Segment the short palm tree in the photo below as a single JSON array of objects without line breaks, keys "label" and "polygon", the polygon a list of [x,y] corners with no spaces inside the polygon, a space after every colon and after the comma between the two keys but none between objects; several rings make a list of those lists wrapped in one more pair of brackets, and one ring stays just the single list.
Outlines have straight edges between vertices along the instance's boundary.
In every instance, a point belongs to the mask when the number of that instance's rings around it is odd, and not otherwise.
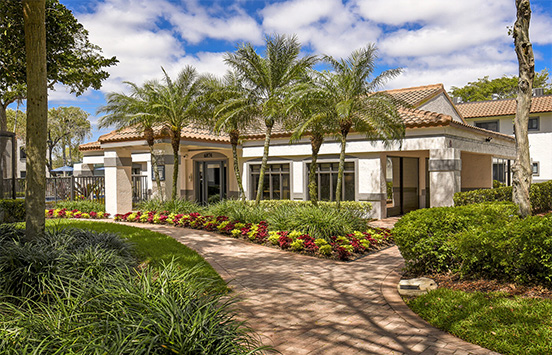
[{"label": "short palm tree", "polygon": [[[258,112],[258,117],[264,121],[265,129],[265,140],[256,198],[256,204],[259,204],[263,192],[264,182],[264,176],[267,164],[272,130],[275,124],[282,121],[285,115],[285,111],[283,101],[291,88],[305,78],[306,70],[314,65],[316,58],[310,55],[299,59],[301,46],[295,36],[282,36],[278,35],[273,37],[267,37],[266,44],[265,56],[260,56],[250,44],[246,44],[237,49],[236,53],[226,53],[225,62],[234,70],[243,82],[245,88],[248,92],[246,100],[232,108],[223,108],[225,112],[236,111]],[[242,106],[250,106],[247,110]]]},{"label": "short palm tree", "polygon": [[198,105],[197,100],[201,94],[199,81],[199,77],[194,67],[190,66],[186,66],[178,75],[174,82],[162,67],[164,76],[161,82],[155,82],[151,87],[152,91],[153,111],[157,119],[169,127],[171,134],[171,145],[173,150],[174,164],[173,176],[172,197],[174,201],[177,197],[177,188],[179,164],[179,154],[181,134],[182,129],[196,120]]},{"label": "short palm tree", "polygon": [[203,102],[202,109],[203,113],[208,112],[209,114],[206,120],[214,131],[218,134],[223,131],[229,135],[234,162],[233,167],[239,191],[239,198],[245,201],[245,194],[240,173],[237,147],[241,137],[241,133],[252,125],[258,113],[256,106],[249,104],[250,97],[249,92],[244,87],[238,76],[235,72],[230,71],[221,79],[210,77],[203,79],[204,94],[202,98]]},{"label": "short palm tree", "polygon": [[369,139],[383,141],[386,145],[404,138],[405,130],[404,124],[398,112],[398,107],[402,102],[383,92],[375,92],[388,80],[395,77],[401,73],[402,69],[392,69],[384,71],[370,81],[375,68],[375,64],[377,57],[377,48],[372,43],[366,47],[353,51],[348,58],[337,60],[330,56],[324,56],[323,60],[332,67],[332,71],[324,71],[320,73],[319,82],[319,95],[323,96],[326,103],[330,108],[334,117],[333,124],[333,130],[340,140],[341,146],[335,199],[338,207],[340,206],[347,137],[351,130],[363,134]]},{"label": "short palm tree", "polygon": [[142,131],[150,151],[152,165],[157,186],[158,195],[163,201],[163,193],[161,187],[157,158],[154,149],[154,133],[153,126],[157,121],[157,116],[155,116],[153,111],[152,88],[153,82],[146,82],[143,86],[139,86],[131,82],[125,82],[126,85],[130,86],[130,94],[114,93],[107,93],[106,98],[107,104],[98,108],[97,113],[108,113],[99,119],[99,127],[104,128],[114,126],[118,129],[128,127],[135,126]]}]

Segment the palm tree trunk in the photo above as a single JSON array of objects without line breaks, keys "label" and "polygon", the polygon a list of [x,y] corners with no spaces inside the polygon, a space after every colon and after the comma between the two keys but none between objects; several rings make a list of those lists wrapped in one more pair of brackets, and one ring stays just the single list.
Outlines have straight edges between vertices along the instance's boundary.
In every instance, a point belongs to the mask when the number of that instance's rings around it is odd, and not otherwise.
[{"label": "palm tree trunk", "polygon": [[179,161],[180,136],[180,129],[177,131],[172,131],[171,144],[172,144],[174,164],[173,175],[172,200],[176,200],[179,194],[177,194],[178,179]]},{"label": "palm tree trunk", "polygon": [[239,196],[240,200],[245,201],[245,194],[243,186],[240,172],[239,168],[239,164],[237,151],[237,147],[239,140],[239,131],[233,129],[230,133],[230,140],[232,149],[233,159],[233,166],[236,179],[239,191]]},{"label": "palm tree trunk", "polygon": [[323,135],[313,134],[311,138],[312,158],[309,175],[309,195],[311,202],[314,206],[318,206],[318,196],[317,171],[317,159],[320,148],[323,141]]},{"label": "palm tree trunk", "polygon": [[274,124],[274,120],[269,120],[265,123],[266,127],[266,131],[263,154],[260,172],[259,177],[259,181],[257,189],[257,193],[255,203],[256,206],[258,206],[260,202],[263,193],[264,185],[264,177],[268,159],[269,149],[272,129]]},{"label": "palm tree trunk", "polygon": [[513,168],[513,202],[518,206],[519,212],[522,217],[526,217],[531,214],[530,189],[532,177],[532,173],[530,157],[528,133],[528,123],[531,104],[532,86],[534,75],[534,57],[531,43],[529,37],[529,26],[531,14],[530,4],[528,0],[516,0],[517,14],[517,19],[514,26],[514,34],[515,50],[518,58],[519,66],[519,77],[516,113],[514,124],[516,143],[516,159]]},{"label": "palm tree trunk", "polygon": [[152,127],[146,127],[144,130],[144,136],[150,150],[150,154],[152,167],[154,173],[154,177],[156,181],[157,189],[160,200],[164,202],[164,195],[162,190],[159,171],[158,166],[158,162],[157,157],[154,151],[154,133]]},{"label": "palm tree trunk", "polygon": [[46,48],[45,17],[45,0],[38,1],[34,0],[23,0],[23,10],[25,37],[28,94],[27,99],[27,119],[26,142],[27,155],[26,164],[26,194],[25,198],[26,212],[26,240],[34,239],[39,235],[44,233],[45,227],[45,175],[47,115],[48,106],[47,93]]},{"label": "palm tree trunk", "polygon": [[336,206],[339,210],[341,201],[342,189],[342,185],[344,170],[345,157],[346,145],[347,136],[349,131],[348,129],[341,129],[341,148],[339,164],[338,169],[338,176],[337,183],[335,201],[336,199]]},{"label": "palm tree trunk", "polygon": [[[0,195],[0,199],[4,199],[4,172],[7,171],[3,168],[5,165],[4,156],[6,155],[4,154],[7,144],[6,139],[0,139]],[[0,131],[7,131],[7,118],[6,107],[4,104],[0,104]]]}]

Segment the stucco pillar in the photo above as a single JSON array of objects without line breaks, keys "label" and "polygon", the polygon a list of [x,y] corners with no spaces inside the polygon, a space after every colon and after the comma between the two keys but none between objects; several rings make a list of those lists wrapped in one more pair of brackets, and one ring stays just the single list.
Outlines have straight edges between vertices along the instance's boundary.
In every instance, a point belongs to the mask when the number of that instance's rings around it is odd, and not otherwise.
[{"label": "stucco pillar", "polygon": [[304,186],[308,185],[308,181],[306,182],[304,181],[305,175],[304,169],[304,165],[302,161],[293,161],[292,164],[292,183],[291,200],[308,200],[308,186],[306,191]]},{"label": "stucco pillar", "polygon": [[116,149],[118,150],[105,151],[104,156],[105,180],[105,201],[106,211],[112,215],[129,212],[132,210],[132,185],[131,172],[132,164],[131,151],[124,149]]},{"label": "stucco pillar", "polygon": [[371,217],[379,219],[386,217],[386,191],[385,174],[386,160],[378,154],[372,157],[358,159],[357,166],[357,179],[356,177],[357,186],[356,193],[358,201],[369,201],[372,205]]},{"label": "stucco pillar", "polygon": [[430,150],[430,156],[428,169],[430,177],[430,207],[434,207],[453,206],[453,195],[461,190],[461,154],[460,150],[453,148],[446,148],[442,149],[434,149]]}]

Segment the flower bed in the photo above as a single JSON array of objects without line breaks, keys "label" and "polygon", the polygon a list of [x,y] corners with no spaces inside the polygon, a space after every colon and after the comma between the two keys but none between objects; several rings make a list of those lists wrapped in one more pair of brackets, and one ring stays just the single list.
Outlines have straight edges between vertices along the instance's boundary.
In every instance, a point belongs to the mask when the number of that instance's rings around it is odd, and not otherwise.
[{"label": "flower bed", "polygon": [[246,240],[258,244],[276,247],[282,249],[322,257],[343,260],[354,260],[362,255],[390,245],[394,243],[388,229],[369,229],[363,232],[359,231],[343,236],[333,236],[329,240],[321,239],[315,239],[307,234],[297,231],[269,231],[268,224],[264,221],[257,224],[245,223],[238,221],[231,221],[227,216],[204,216],[198,213],[183,214],[167,213],[151,212],[131,212],[115,215],[114,220],[119,221],[174,225],[178,227],[183,227],[217,232],[237,238]]},{"label": "flower bed", "polygon": [[80,211],[76,209],[72,210],[68,210],[65,208],[60,209],[45,209],[45,218],[65,218],[88,219],[102,219],[109,218],[110,214],[101,211],[97,212],[92,211],[88,213]]}]

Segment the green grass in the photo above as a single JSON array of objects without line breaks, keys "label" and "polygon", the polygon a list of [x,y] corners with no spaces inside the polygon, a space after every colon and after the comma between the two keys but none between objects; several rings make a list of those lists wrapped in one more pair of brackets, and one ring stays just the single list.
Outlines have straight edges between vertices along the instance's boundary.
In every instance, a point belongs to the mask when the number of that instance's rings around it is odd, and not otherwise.
[{"label": "green grass", "polygon": [[412,310],[434,326],[451,333],[469,342],[503,354],[552,354],[552,300],[514,297],[501,293],[485,293],[479,292],[469,293],[441,288],[406,302]]},{"label": "green grass", "polygon": [[103,232],[110,232],[117,233],[128,240],[134,245],[138,258],[149,263],[154,266],[160,266],[164,263],[168,263],[175,258],[175,263],[185,269],[196,267],[200,275],[207,279],[212,279],[219,289],[225,289],[226,285],[218,273],[196,252],[168,236],[163,234],[135,227],[118,224],[66,219],[58,219],[56,220],[47,220],[47,227],[67,228],[65,227],[79,228]]}]

